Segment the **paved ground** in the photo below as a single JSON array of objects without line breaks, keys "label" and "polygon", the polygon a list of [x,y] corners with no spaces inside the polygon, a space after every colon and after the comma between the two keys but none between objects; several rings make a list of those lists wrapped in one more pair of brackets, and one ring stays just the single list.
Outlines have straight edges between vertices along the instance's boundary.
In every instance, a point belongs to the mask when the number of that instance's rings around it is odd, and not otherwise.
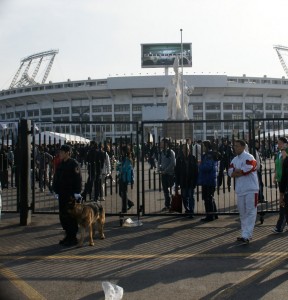
[{"label": "paved ground", "polygon": [[141,219],[143,226],[137,227],[119,227],[118,217],[108,217],[105,230],[106,240],[97,239],[94,247],[88,246],[87,241],[84,247],[63,248],[57,244],[63,235],[56,215],[34,215],[32,225],[19,227],[19,216],[15,214],[2,214],[0,226],[0,299],[10,300],[43,299],[55,300],[76,299],[105,299],[101,283],[106,280],[124,288],[124,299],[135,300],[160,299],[167,300],[174,299],[287,299],[288,290],[287,277],[287,260],[288,232],[274,236],[271,231],[278,215],[267,215],[263,225],[258,220],[255,230],[254,238],[250,245],[241,245],[234,241],[239,234],[239,221],[237,216],[220,216],[219,220],[204,224],[199,221],[200,217],[190,218],[171,216],[146,217]]}]

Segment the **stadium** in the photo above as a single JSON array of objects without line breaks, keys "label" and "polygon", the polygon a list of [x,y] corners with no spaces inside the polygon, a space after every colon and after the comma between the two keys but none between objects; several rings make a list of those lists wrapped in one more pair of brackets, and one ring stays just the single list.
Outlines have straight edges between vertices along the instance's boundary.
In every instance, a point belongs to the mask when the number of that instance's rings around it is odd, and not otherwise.
[{"label": "stadium", "polygon": [[[88,78],[83,80],[45,83],[51,69],[57,50],[51,50],[26,57],[21,61],[21,65],[8,89],[0,91],[0,120],[6,124],[12,123],[24,118],[32,120],[43,130],[51,130],[51,122],[57,123],[72,122],[82,124],[81,126],[59,125],[57,131],[83,136],[89,139],[108,139],[113,141],[122,135],[128,135],[135,130],[135,126],[130,122],[149,121],[163,121],[167,119],[167,104],[163,95],[163,90],[168,86],[172,76],[167,74],[163,75],[143,76],[124,76],[95,79]],[[194,138],[200,138],[204,139],[227,134],[227,128],[211,121],[216,120],[231,121],[255,119],[271,120],[288,117],[288,80],[284,76],[280,78],[258,77],[243,76],[213,75],[186,75],[182,76],[189,86],[195,88],[189,96],[188,116],[190,120],[198,122],[193,131]],[[157,135],[163,134],[161,124],[149,124],[145,130]],[[234,133],[245,128],[245,124],[235,126],[231,123],[228,127],[229,133]],[[48,62],[40,80],[36,80],[45,58]],[[28,70],[34,62],[35,68],[29,74]],[[264,121],[262,125],[264,131],[269,129]],[[257,126],[262,126],[260,121]]]},{"label": "stadium", "polygon": [[[167,98],[164,91],[175,78],[167,73],[170,66],[165,65],[165,75],[129,76],[122,76],[94,79],[90,78],[74,81],[69,79],[64,82],[46,82],[57,51],[53,50],[30,56],[22,60],[9,88],[0,92],[0,140],[2,144],[16,142],[18,120],[31,120],[34,127],[34,146],[45,144],[54,149],[55,144],[66,143],[69,135],[69,142],[79,143],[75,148],[79,149],[92,140],[114,145],[115,157],[118,157],[119,145],[131,143],[137,155],[136,177],[137,181],[136,188],[129,190],[132,198],[137,199],[137,214],[158,214],[163,206],[163,195],[161,191],[160,176],[155,169],[150,168],[146,159],[151,145],[146,142],[158,142],[163,137],[171,138],[177,150],[179,143],[209,139],[216,141],[216,147],[221,146],[221,138],[226,137],[230,142],[235,137],[244,138],[249,142],[250,150],[254,152],[256,135],[264,142],[262,152],[265,163],[265,199],[272,200],[277,192],[272,183],[273,170],[271,156],[279,135],[286,135],[284,131],[287,127],[288,91],[288,81],[285,77],[279,78],[259,77],[219,75],[182,75],[189,88],[188,115],[187,119],[169,120]],[[233,191],[224,182],[217,194],[218,207],[221,213],[235,213],[235,199]],[[57,206],[50,193],[34,189],[34,211],[56,212]],[[117,214],[120,202],[116,183],[112,180],[106,182],[106,213]],[[41,77],[36,78],[46,57],[47,62]],[[203,207],[200,203],[194,213],[203,214]],[[268,211],[274,211],[278,203],[272,201]],[[84,181],[88,175],[85,163],[83,167]],[[170,62],[172,55],[178,55],[179,51],[175,50],[169,57]],[[5,210],[15,210],[15,202],[13,208],[5,206]],[[222,194],[228,193],[227,197],[222,198]],[[163,63],[162,58],[155,63]],[[197,190],[197,200],[201,196]],[[11,193],[11,188],[4,192]],[[35,153],[38,147],[33,147]],[[201,149],[195,155],[201,154]],[[136,206],[131,212],[136,212]],[[28,134],[32,132],[29,127]]]}]

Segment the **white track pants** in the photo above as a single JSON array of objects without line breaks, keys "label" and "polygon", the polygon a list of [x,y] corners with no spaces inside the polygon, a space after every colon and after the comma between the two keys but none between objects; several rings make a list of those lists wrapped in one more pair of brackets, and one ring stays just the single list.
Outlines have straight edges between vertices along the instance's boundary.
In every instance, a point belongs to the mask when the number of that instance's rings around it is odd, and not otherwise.
[{"label": "white track pants", "polygon": [[248,238],[248,239],[252,238],[254,228],[257,215],[257,214],[258,193],[250,193],[245,195],[239,196],[237,196],[237,202],[238,210],[240,215],[241,227],[241,233],[243,238]]}]

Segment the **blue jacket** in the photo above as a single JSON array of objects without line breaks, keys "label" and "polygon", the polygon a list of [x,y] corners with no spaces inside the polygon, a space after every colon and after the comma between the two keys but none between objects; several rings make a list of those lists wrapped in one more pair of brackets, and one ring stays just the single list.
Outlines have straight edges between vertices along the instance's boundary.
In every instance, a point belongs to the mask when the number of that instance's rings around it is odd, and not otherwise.
[{"label": "blue jacket", "polygon": [[198,181],[198,185],[207,186],[212,186],[216,187],[217,182],[218,162],[215,153],[212,151],[208,151],[208,152],[203,154],[201,160],[201,162],[199,166]]},{"label": "blue jacket", "polygon": [[134,182],[134,173],[133,166],[131,161],[128,157],[124,157],[122,161],[118,163],[117,168],[118,173],[119,171],[119,177],[122,182],[129,184],[133,184]]}]

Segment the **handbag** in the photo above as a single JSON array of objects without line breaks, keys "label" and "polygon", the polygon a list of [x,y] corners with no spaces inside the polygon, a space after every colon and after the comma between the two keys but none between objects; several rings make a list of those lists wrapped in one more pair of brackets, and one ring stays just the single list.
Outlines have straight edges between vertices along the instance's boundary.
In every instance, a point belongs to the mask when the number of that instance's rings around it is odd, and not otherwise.
[{"label": "handbag", "polygon": [[175,212],[182,213],[182,198],[177,189],[176,188],[175,193],[176,194],[172,195],[171,205],[170,208],[170,212]]}]

